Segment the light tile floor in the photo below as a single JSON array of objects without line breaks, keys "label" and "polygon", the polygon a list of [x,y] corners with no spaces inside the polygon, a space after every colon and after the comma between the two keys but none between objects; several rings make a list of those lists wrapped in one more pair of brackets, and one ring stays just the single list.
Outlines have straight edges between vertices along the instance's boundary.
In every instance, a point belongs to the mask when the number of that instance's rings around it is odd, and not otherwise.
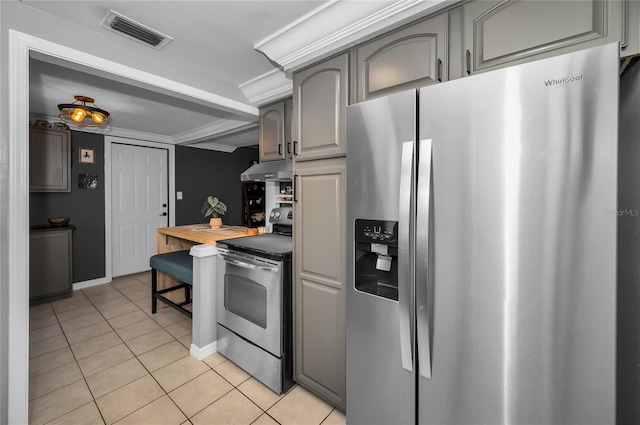
[{"label": "light tile floor", "polygon": [[150,272],[117,278],[111,283],[75,291],[70,298],[30,307],[30,326],[29,415],[31,424],[194,424],[286,424],[333,425],[346,423],[344,413],[297,385],[285,395],[279,396],[218,353],[200,361],[190,356],[191,320],[173,309],[165,308],[152,316],[150,309]]}]

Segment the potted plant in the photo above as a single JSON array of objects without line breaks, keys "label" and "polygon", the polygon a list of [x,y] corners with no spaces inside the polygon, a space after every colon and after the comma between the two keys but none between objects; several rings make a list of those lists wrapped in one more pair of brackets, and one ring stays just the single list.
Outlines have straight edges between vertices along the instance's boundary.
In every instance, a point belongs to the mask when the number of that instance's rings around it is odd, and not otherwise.
[{"label": "potted plant", "polygon": [[205,217],[211,217],[209,224],[212,229],[220,228],[222,225],[222,221],[221,216],[226,214],[227,208],[225,204],[216,197],[208,196],[207,200],[204,203],[201,210]]}]

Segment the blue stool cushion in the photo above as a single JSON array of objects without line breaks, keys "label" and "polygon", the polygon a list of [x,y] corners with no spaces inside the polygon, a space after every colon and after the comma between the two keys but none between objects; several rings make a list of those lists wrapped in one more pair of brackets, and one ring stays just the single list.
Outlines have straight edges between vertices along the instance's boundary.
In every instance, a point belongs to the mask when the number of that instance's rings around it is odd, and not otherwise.
[{"label": "blue stool cushion", "polygon": [[151,268],[171,276],[180,281],[193,286],[193,264],[192,257],[189,253],[189,249],[188,250],[180,251],[153,255],[150,259],[150,266]]}]

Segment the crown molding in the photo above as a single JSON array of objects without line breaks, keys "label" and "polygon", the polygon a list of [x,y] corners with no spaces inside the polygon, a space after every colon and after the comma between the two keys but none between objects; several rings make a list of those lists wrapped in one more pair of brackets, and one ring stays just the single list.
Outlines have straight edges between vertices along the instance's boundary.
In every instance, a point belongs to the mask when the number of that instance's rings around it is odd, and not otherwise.
[{"label": "crown molding", "polygon": [[234,134],[234,133],[244,131],[248,128],[254,128],[258,126],[258,122],[247,122],[246,120],[234,119],[227,119],[187,132],[178,134],[171,137],[173,144],[195,144],[199,142],[221,137],[219,136]]},{"label": "crown molding", "polygon": [[286,77],[285,73],[279,69],[275,69],[252,79],[238,86],[252,105],[260,106],[292,95],[293,91],[293,87],[292,80]]},{"label": "crown molding", "polygon": [[202,143],[186,144],[182,144],[179,146],[183,146],[195,148],[215,151],[228,153],[232,153],[239,147],[232,146],[211,142],[200,142]]},{"label": "crown molding", "polygon": [[372,37],[392,28],[437,11],[457,2],[456,0],[402,0],[390,2],[368,1],[344,1],[332,0],[257,43],[254,47],[280,66],[285,72],[298,69],[322,58],[354,45],[368,37]]},{"label": "crown molding", "polygon": [[[174,145],[181,145],[231,153],[239,147],[216,142],[227,136],[242,132],[253,130],[258,127],[258,122],[253,122],[249,123],[241,120],[225,120],[220,122],[191,131],[172,136],[168,136],[145,132],[134,131],[111,126],[101,128],[81,127],[76,127],[68,126],[70,130],[88,133],[99,134],[130,139],[148,141]],[[60,118],[53,116],[48,116],[37,114],[29,114],[31,118],[38,120],[43,120],[51,123],[60,122]]]}]

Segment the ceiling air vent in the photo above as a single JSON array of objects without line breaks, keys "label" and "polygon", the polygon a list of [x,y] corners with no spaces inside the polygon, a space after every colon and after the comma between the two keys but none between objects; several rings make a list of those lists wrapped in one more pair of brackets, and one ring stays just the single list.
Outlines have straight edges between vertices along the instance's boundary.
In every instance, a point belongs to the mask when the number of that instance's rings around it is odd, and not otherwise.
[{"label": "ceiling air vent", "polygon": [[174,39],[173,38],[159,32],[137,22],[114,11],[110,11],[101,23],[101,27],[112,31],[129,38],[145,44],[159,50],[163,48]]}]

